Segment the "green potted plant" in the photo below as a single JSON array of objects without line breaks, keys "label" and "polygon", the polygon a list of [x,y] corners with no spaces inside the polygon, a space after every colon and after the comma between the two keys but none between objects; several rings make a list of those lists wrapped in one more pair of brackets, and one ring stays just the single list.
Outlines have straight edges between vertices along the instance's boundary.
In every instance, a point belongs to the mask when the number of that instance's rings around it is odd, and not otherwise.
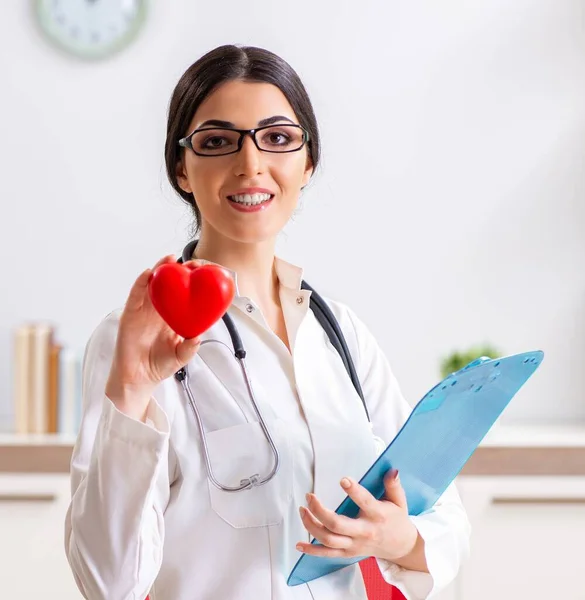
[{"label": "green potted plant", "polygon": [[455,351],[441,359],[440,366],[440,371],[443,378],[461,369],[479,357],[497,358],[502,355],[497,349],[488,343],[474,346],[464,351]]}]

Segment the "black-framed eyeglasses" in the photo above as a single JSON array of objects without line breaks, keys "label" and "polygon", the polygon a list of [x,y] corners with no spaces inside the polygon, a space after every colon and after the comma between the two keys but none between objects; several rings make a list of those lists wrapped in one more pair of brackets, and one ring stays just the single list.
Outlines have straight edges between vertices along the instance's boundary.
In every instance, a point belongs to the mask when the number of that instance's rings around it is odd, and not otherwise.
[{"label": "black-framed eyeglasses", "polygon": [[178,141],[179,145],[191,149],[197,156],[222,156],[239,152],[242,147],[245,135],[249,135],[258,149],[263,152],[276,153],[287,153],[300,151],[309,140],[309,134],[302,126],[295,124],[277,124],[246,130],[241,129],[209,127],[198,129]]}]

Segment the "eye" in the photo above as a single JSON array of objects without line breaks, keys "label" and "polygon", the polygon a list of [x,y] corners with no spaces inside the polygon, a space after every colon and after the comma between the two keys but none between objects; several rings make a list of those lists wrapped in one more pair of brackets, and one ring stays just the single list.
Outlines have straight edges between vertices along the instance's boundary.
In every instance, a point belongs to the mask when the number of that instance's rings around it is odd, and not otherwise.
[{"label": "eye", "polygon": [[227,129],[204,129],[194,133],[192,140],[193,148],[198,152],[211,155],[216,154],[232,153],[237,146],[239,135],[238,133]]},{"label": "eye", "polygon": [[283,148],[289,148],[293,143],[296,144],[295,135],[298,135],[296,131],[286,126],[280,126],[264,130],[259,140],[260,145],[266,149]]},{"label": "eye", "polygon": [[268,135],[268,141],[271,143],[275,145],[280,145],[288,143],[290,141],[290,137],[287,134],[274,132]]},{"label": "eye", "polygon": [[204,140],[201,145],[201,148],[208,149],[215,149],[222,148],[231,142],[224,137],[219,136],[211,136]]}]

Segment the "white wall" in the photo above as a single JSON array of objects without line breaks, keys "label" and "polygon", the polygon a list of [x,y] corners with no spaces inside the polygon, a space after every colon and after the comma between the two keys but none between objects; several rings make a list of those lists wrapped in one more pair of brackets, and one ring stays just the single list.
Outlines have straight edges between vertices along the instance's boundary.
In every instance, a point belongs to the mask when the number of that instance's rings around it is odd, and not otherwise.
[{"label": "white wall", "polygon": [[81,349],[101,317],[122,303],[136,274],[167,252],[179,251],[186,239],[190,216],[165,182],[163,156],[167,103],[177,79],[196,58],[216,45],[230,42],[261,45],[281,54],[298,70],[312,96],[323,135],[323,168],[302,200],[301,211],[280,241],[280,254],[304,266],[307,280],[323,293],[344,300],[370,325],[388,356],[409,400],[414,401],[437,381],[439,357],[452,349],[488,339],[508,353],[540,348],[548,353],[542,367],[509,408],[503,420],[509,422],[585,420],[585,106],[585,20],[582,0],[329,2],[195,2],[188,0],[153,3],[151,17],[143,34],[127,51],[113,59],[91,65],[75,60],[49,46],[36,30],[28,1],[8,0],[0,10],[0,165],[1,173],[0,254],[3,258],[0,301],[0,425],[7,429],[11,419],[11,332],[20,321],[39,317],[55,322],[61,342]]}]

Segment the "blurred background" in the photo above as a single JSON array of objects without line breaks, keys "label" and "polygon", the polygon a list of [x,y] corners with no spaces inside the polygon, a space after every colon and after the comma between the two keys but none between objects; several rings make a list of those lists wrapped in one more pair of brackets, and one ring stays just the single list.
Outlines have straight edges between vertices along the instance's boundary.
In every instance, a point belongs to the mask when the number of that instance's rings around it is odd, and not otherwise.
[{"label": "blurred background", "polygon": [[[444,598],[474,600],[492,597],[585,599],[585,585],[580,578],[575,526],[585,535],[585,0],[308,2],[156,0],[7,0],[0,9],[0,159],[2,178],[0,253],[4,258],[0,304],[0,507],[0,532],[0,572],[14,600],[40,597],[78,598],[62,549],[62,521],[68,502],[67,458],[75,435],[78,367],[88,337],[106,313],[122,305],[137,274],[167,253],[178,253],[189,238],[191,215],[166,181],[163,154],[169,96],[185,69],[209,49],[227,43],[261,46],[280,54],[297,70],[313,102],[323,139],[323,163],[301,200],[297,213],[278,241],[278,254],[305,269],[305,278],[322,294],[345,302],[368,324],[388,357],[407,399],[413,405],[442,375],[442,364],[454,354],[487,344],[501,355],[543,349],[545,362],[509,406],[460,486],[476,525],[473,559]],[[53,423],[42,437],[18,429],[19,336],[29,324],[45,324],[43,361],[52,399]],[[109,37],[131,33],[114,52],[107,48],[106,17],[116,24]],[[84,38],[99,58],[88,58]]]}]

